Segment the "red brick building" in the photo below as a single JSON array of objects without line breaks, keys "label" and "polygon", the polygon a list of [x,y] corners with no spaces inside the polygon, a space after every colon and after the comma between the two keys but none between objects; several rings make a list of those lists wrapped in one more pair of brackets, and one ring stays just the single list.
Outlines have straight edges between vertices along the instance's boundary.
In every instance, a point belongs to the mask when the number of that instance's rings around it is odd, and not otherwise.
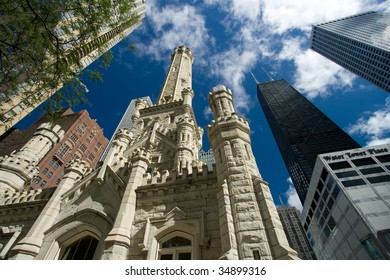
[{"label": "red brick building", "polygon": [[[39,169],[39,173],[26,188],[43,188],[56,187],[62,177],[64,168],[68,162],[75,158],[79,158],[88,162],[92,168],[95,168],[108,142],[107,138],[103,134],[103,130],[94,119],[91,118],[85,109],[75,114],[71,109],[65,109],[61,114],[59,118],[54,121],[54,123],[60,125],[65,132],[63,139],[50,150],[48,154],[44,157],[38,165]],[[22,131],[17,129],[14,129],[0,138],[0,155],[7,155],[11,153],[15,150],[19,150],[32,136],[38,126],[42,123],[46,122],[45,117],[41,117],[40,119],[26,130]]]}]

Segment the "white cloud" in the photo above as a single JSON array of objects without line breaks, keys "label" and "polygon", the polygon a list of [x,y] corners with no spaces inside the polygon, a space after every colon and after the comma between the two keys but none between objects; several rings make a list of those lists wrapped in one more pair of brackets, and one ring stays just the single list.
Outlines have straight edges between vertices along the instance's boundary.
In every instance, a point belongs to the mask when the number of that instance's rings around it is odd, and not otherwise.
[{"label": "white cloud", "polygon": [[213,115],[213,114],[209,106],[206,106],[203,111],[203,115],[206,120],[210,120],[212,115]]},{"label": "white cloud", "polygon": [[287,198],[287,203],[289,206],[293,206],[297,208],[300,211],[302,211],[303,207],[297,193],[295,188],[293,185],[291,178],[289,177],[287,180],[287,181],[289,185],[288,189],[284,194]]},{"label": "white cloud", "polygon": [[319,96],[327,96],[332,88],[347,88],[351,87],[355,76],[346,70],[311,50],[304,47],[306,39],[302,37],[290,37],[281,41],[283,47],[276,57],[279,61],[286,60],[294,61],[293,62],[296,68],[294,76],[294,86],[300,91],[305,94],[311,99],[315,98]]},{"label": "white cloud", "polygon": [[365,0],[345,0],[341,1],[337,0],[329,0],[325,1],[321,0],[301,0],[297,1],[275,0],[263,0],[262,3],[263,21],[273,29],[275,33],[281,34],[294,29],[299,29],[303,31],[309,31],[312,24],[332,20],[359,13],[359,12],[385,8],[385,6],[381,7],[375,3],[379,1]]},{"label": "white cloud", "polygon": [[390,136],[389,138],[390,130],[390,97],[387,97],[385,106],[377,111],[371,112],[366,113],[364,117],[359,118],[356,123],[349,126],[347,131],[352,134],[365,136],[368,139],[367,146],[370,146],[390,143]]},{"label": "white cloud", "polygon": [[239,49],[232,48],[228,50],[219,54],[214,55],[211,59],[212,72],[215,76],[219,76],[223,79],[223,83],[229,88],[233,91],[235,109],[240,112],[246,112],[250,107],[251,100],[249,96],[246,92],[242,84],[248,69],[256,62],[258,55],[255,51],[244,50],[240,51]]},{"label": "white cloud", "polygon": [[152,31],[154,34],[153,38],[146,44],[142,42],[137,44],[137,49],[145,54],[150,55],[156,60],[161,61],[165,61],[168,54],[172,52],[174,48],[181,45],[185,45],[191,48],[195,56],[198,63],[204,63],[203,58],[207,49],[214,44],[214,38],[209,35],[204,17],[197,8],[188,4],[182,4],[170,5],[162,7],[158,5],[156,0],[148,0],[147,21],[151,26]]},{"label": "white cloud", "polygon": [[249,20],[254,21],[260,16],[261,12],[261,5],[259,0],[204,0],[205,4],[210,6],[215,5],[219,6],[221,10],[228,12],[233,17],[237,20],[244,21]]}]

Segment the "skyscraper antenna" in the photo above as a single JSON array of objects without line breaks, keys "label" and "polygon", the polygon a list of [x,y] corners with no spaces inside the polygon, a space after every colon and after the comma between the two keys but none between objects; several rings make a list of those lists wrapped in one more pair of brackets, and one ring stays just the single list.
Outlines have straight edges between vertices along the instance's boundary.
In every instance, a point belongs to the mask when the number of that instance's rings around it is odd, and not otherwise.
[{"label": "skyscraper antenna", "polygon": [[252,72],[250,71],[251,74],[257,85],[258,82],[256,78]]},{"label": "skyscraper antenna", "polygon": [[261,68],[263,71],[268,77],[270,81],[274,81],[274,80],[271,76],[264,68],[264,67],[261,66]]},{"label": "skyscraper antenna", "polygon": [[280,194],[278,194],[279,200],[281,204],[281,206],[284,206],[284,203]]}]

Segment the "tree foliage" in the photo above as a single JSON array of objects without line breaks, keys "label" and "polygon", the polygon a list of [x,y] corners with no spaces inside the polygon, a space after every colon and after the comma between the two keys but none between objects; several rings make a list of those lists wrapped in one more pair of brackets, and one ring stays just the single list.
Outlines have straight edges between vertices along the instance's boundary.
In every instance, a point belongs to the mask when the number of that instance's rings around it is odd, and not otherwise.
[{"label": "tree foliage", "polygon": [[[81,80],[79,73],[84,69],[80,59],[88,55],[93,60],[105,53],[100,60],[102,67],[108,67],[112,59],[112,55],[107,44],[114,36],[121,36],[121,32],[131,26],[139,17],[131,11],[135,8],[134,0],[4,0],[0,0],[0,93],[3,100],[21,94],[25,105],[30,103],[33,107],[39,99],[43,100],[67,84],[55,98],[51,98],[48,106],[50,111],[57,110],[65,100],[68,106],[73,106],[85,100],[85,87]],[[88,71],[92,80],[101,80],[102,76],[99,71]]]}]

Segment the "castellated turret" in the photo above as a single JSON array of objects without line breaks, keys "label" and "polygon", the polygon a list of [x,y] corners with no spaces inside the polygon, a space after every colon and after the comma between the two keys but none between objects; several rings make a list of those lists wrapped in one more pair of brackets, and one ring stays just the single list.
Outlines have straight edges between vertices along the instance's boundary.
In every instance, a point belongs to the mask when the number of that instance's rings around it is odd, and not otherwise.
[{"label": "castellated turret", "polygon": [[0,158],[0,195],[6,191],[12,191],[21,190],[38,172],[37,165],[50,149],[61,140],[64,135],[64,132],[58,124],[54,126],[49,123],[43,123],[38,128],[31,139],[18,151],[12,153],[11,155]]},{"label": "castellated turret", "polygon": [[217,193],[219,212],[225,214],[220,216],[221,244],[225,259],[297,259],[297,253],[290,248],[281,223],[267,183],[262,179],[251,149],[250,132],[248,121],[236,113],[233,106],[233,93],[224,86],[218,86],[213,88],[208,97],[210,106],[215,118],[207,128],[208,136],[215,158],[217,171],[218,189]]}]

